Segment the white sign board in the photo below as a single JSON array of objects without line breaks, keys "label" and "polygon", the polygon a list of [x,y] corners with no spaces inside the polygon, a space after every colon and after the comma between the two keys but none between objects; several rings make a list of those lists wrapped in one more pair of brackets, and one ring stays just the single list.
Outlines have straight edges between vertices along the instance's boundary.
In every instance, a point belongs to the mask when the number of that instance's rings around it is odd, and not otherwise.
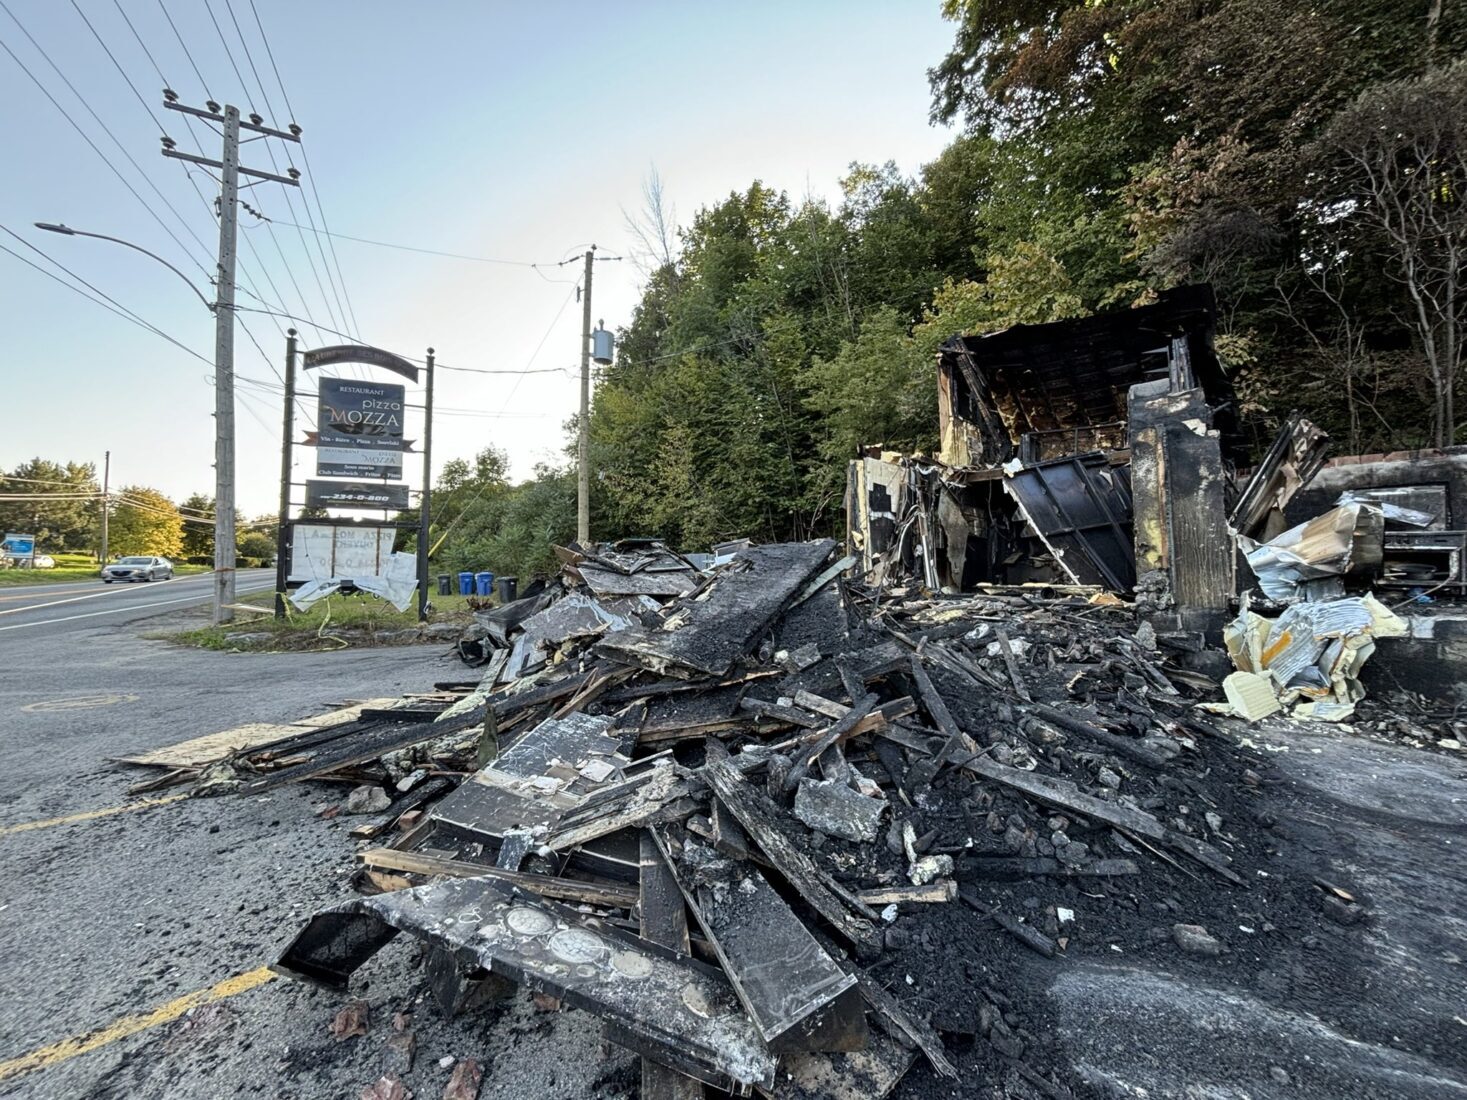
[{"label": "white sign board", "polygon": [[385,573],[391,558],[396,528],[363,525],[343,526],[303,523],[295,523],[293,529],[290,581],[304,583],[334,579],[349,579],[374,577]]}]

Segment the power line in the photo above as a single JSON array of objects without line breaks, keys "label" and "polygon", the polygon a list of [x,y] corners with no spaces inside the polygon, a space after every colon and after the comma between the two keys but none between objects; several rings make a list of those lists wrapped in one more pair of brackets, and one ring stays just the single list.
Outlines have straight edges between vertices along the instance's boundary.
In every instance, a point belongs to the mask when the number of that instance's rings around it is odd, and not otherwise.
[{"label": "power line", "polygon": [[201,72],[177,27],[167,9],[164,0],[158,0],[159,6],[173,31],[199,82],[209,100],[213,101],[213,97]]},{"label": "power line", "polygon": [[[441,362],[435,358],[434,368],[466,373],[493,375],[560,374],[568,372],[569,368],[515,369],[497,369],[462,367]],[[304,320],[287,312],[278,312],[260,308],[236,306],[236,312],[260,313],[298,321]],[[345,339],[356,339],[347,333],[321,326],[329,334]],[[533,363],[548,338],[548,331],[534,350],[529,362]],[[422,365],[426,360],[395,352],[390,353]],[[363,341],[358,341],[363,346],[385,351],[391,351]],[[569,300],[569,296],[555,317],[557,321]]]},{"label": "power line", "polygon": [[[366,238],[340,233],[329,232],[323,229],[319,231],[325,236],[380,247],[472,262],[536,269],[561,266],[559,262],[532,262],[480,256],[402,244]],[[294,225],[281,219],[263,219],[283,225]],[[555,280],[547,279],[547,281],[562,283],[572,283],[576,280]]]},{"label": "power line", "polygon": [[[247,101],[254,111],[253,96],[238,66],[232,49],[215,14],[210,0],[204,0],[204,5],[218,37]],[[323,303],[333,325],[338,324],[320,277],[315,261],[305,240],[304,232],[298,232],[302,248],[305,253]],[[280,245],[272,230],[271,234],[281,259],[304,306],[306,300]],[[279,167],[276,161],[273,146],[266,142],[267,153],[278,175]],[[294,214],[293,204],[288,191],[285,196],[288,209]],[[263,85],[261,91],[263,96]]]},{"label": "power line", "polygon": [[[180,239],[60,103],[2,39],[0,46],[7,53],[122,183],[189,259],[207,278],[211,278],[209,271],[187,248]],[[11,18],[92,115],[137,171],[157,191],[156,187],[122,144],[70,83],[65,76],[4,3],[0,0],[0,6]],[[175,209],[174,214],[182,220]]]},{"label": "power line", "polygon": [[11,481],[44,485],[75,487],[77,483],[73,481],[61,481],[20,477],[0,473],[0,483]]},{"label": "power line", "polygon": [[[310,198],[306,191],[302,188],[302,200],[327,276],[344,326],[358,330],[345,281],[337,263],[340,280],[338,293],[338,280],[332,276],[332,269],[315,223],[315,216],[312,212]],[[267,89],[256,65],[247,40],[236,17],[232,0],[224,0],[225,6],[245,54],[249,66],[260,88],[262,98],[267,109],[273,117],[277,117]],[[325,214],[313,179],[307,178],[312,190],[315,194],[317,208],[320,210],[323,226],[325,222]],[[256,24],[262,40],[268,50],[270,44],[255,10]],[[288,147],[284,151],[288,163],[295,168],[292,155]],[[311,175],[305,151],[304,144],[301,145],[303,160],[307,165],[307,177]],[[284,87],[276,67],[275,74],[284,96]],[[290,125],[296,125],[293,117]],[[287,192],[287,198],[289,207],[289,196]]]},{"label": "power line", "polygon": [[120,16],[147,57],[159,79],[165,87],[169,86],[169,82],[164,75],[159,64],[147,46],[124,9],[120,0],[114,0],[114,4]]},{"label": "power line", "polygon": [[[113,52],[77,3],[77,0],[71,0],[72,5],[82,19],[93,36],[106,54],[116,70],[133,93],[135,97],[142,106],[145,111],[158,128],[161,133],[166,133],[161,121],[151,108],[138,90],[136,86]],[[241,327],[245,327],[247,334],[260,352],[272,372],[276,374],[277,378],[281,377],[271,358],[265,354],[258,342],[241,320]],[[192,175],[188,172],[187,168],[181,165],[199,197],[205,206],[206,210],[212,209],[197,188],[197,185],[193,183]],[[169,207],[173,212],[176,217],[188,227],[181,214],[169,203]],[[133,28],[133,33],[138,39],[140,45],[143,45],[144,52],[148,54],[151,61],[153,56],[147,50],[140,37],[137,36],[135,28]],[[201,247],[207,248],[199,238],[197,234],[193,234],[196,241],[200,243]],[[167,80],[163,77],[160,68],[159,72],[160,78],[164,80],[166,86]],[[129,20],[128,26],[132,27]],[[203,148],[199,146],[201,153]],[[69,81],[67,86],[71,87]],[[197,146],[197,137],[195,141]],[[191,234],[192,229],[189,226]],[[156,61],[154,61],[155,66],[156,68]],[[137,169],[142,172],[141,168]],[[192,136],[192,129],[190,133]]]},{"label": "power line", "polygon": [[[301,149],[306,176],[322,218],[322,229],[328,240],[344,293],[346,292],[346,283],[329,229],[315,176],[310,163],[308,149],[303,141]],[[292,125],[296,124],[296,115],[273,54],[273,50],[254,1],[250,0],[251,10],[284,103]],[[360,328],[349,294],[347,294],[347,307],[352,316],[352,328],[359,332]]]},{"label": "power line", "polygon": [[141,317],[67,268],[57,260],[0,223],[0,231],[4,232],[39,255],[99,297],[94,298],[5,246],[0,247],[37,270],[72,290],[112,311],[127,320],[161,337],[200,361],[212,366],[213,362]]},{"label": "power line", "polygon": [[[532,364],[549,338],[560,318],[577,291],[573,290],[563,301],[546,330],[530,359],[527,365]],[[500,411],[503,412],[508,406],[518,389],[522,378],[517,378],[506,397]]]},{"label": "power line", "polygon": [[152,119],[161,134],[166,134],[166,130],[159,118],[146,101],[112,52],[79,5],[76,0],[71,0],[71,4],[88,29],[107,55],[109,59],[132,91],[135,97]]},{"label": "power line", "polygon": [[[162,124],[137,89],[113,53],[77,4],[76,0],[72,0],[73,5],[81,16],[120,74],[127,83],[152,120],[163,130]],[[160,66],[122,7],[119,0],[113,0],[132,34],[152,65],[159,78],[168,87],[170,83]],[[204,196],[187,165],[180,162],[180,166],[199,200],[213,218],[214,208]],[[272,358],[265,353],[241,318],[240,323],[276,377],[281,378]],[[202,145],[192,127],[190,116],[184,115],[184,120],[190,136],[200,153],[204,152]],[[269,273],[269,272],[250,243],[251,250],[275,293],[279,297],[279,291]],[[249,287],[254,288],[253,280],[243,265],[239,265],[241,275]],[[285,334],[283,328],[272,318],[283,340]]]}]

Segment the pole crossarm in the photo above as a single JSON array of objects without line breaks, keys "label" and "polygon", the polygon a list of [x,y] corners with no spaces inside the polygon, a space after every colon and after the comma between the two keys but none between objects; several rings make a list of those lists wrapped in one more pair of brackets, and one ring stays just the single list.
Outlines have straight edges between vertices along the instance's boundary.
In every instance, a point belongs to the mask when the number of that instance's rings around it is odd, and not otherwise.
[{"label": "pole crossarm", "polygon": [[[164,156],[222,170],[223,165],[218,161],[172,149],[166,149],[162,150]],[[237,168],[239,174],[299,187],[298,179],[241,166]]]},{"label": "pole crossarm", "polygon": [[[238,124],[241,129],[284,140],[300,143],[300,127],[293,127],[289,132],[267,127],[250,119],[241,119]],[[215,111],[193,107],[165,98],[164,108],[223,124],[226,120],[225,115]]]}]

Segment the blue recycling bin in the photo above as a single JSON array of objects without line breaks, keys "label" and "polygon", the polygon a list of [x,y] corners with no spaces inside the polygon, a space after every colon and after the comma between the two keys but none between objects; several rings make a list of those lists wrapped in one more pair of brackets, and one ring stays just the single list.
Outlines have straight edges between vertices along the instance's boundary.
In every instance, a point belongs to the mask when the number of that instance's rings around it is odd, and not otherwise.
[{"label": "blue recycling bin", "polygon": [[493,596],[495,575],[491,572],[478,572],[475,576],[477,587],[477,594],[480,596]]},{"label": "blue recycling bin", "polygon": [[473,572],[459,572],[458,579],[459,594],[463,596],[473,595],[475,590],[475,577]]}]

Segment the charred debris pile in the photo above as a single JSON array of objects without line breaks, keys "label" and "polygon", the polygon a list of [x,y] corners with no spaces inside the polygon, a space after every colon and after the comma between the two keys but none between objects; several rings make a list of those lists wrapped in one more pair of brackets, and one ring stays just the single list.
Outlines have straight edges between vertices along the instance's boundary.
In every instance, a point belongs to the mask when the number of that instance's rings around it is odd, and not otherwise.
[{"label": "charred debris pile", "polygon": [[[518,985],[601,1018],[607,1039],[642,1056],[643,1095],[684,1098],[711,1089],[789,1097],[917,1095],[981,1075],[992,1095],[1067,1097],[1062,1055],[1051,1055],[1033,967],[1148,948],[1214,959],[1226,950],[1214,930],[1263,935],[1319,915],[1358,920],[1357,900],[1323,880],[1278,886],[1267,814],[1256,807],[1269,773],[1233,721],[1358,720],[1362,668],[1380,639],[1415,633],[1397,609],[1462,593],[1467,548],[1467,451],[1324,461],[1325,436],[1301,417],[1290,418],[1250,475],[1234,467],[1243,450],[1228,380],[1213,350],[1211,290],[1188,286],[1137,310],[948,341],[939,360],[942,455],[865,454],[850,466],[847,543],[730,544],[693,557],[648,540],[560,550],[561,573],[511,604],[483,611],[457,649],[475,677],[296,727],[234,731],[134,760],[170,769],[153,786],[196,778],[201,792],[254,792],[322,777],[357,784],[338,811],[361,815],[355,898],[316,914],[278,958],[278,970],[343,992],[357,969],[400,932],[422,941],[425,983],[446,1014],[469,1012]],[[1369,699],[1364,724],[1457,735],[1457,709],[1422,702],[1419,723]]]},{"label": "charred debris pile", "polygon": [[[1105,950],[1119,927],[1159,919],[1186,951],[1214,948],[1205,925],[1227,919],[1259,849],[1245,804],[1258,776],[1193,705],[1216,682],[1190,668],[1202,639],[1158,632],[1117,597],[1092,587],[996,587],[961,597],[850,582],[850,561],[828,540],[741,548],[704,567],[651,542],[565,552],[561,578],[543,591],[487,613],[462,650],[478,677],[329,725],[240,749],[205,782],[250,793],[321,776],[360,782],[345,807],[360,814],[357,897],[316,914],[277,960],[281,972],[345,991],[352,973],[400,932],[423,942],[424,979],[444,1013],[467,1012],[515,984],[601,1017],[608,1039],[642,1055],[646,1095],[696,1095],[700,1087],[783,1096],[886,1096],[920,1059],[913,1081],[955,1077],[961,1061],[983,1058],[1015,1094],[1068,1095],[1047,1068],[1042,1027],[1028,1028],[1016,965]],[[1137,913],[1146,898],[1165,899],[1149,918]]]}]

